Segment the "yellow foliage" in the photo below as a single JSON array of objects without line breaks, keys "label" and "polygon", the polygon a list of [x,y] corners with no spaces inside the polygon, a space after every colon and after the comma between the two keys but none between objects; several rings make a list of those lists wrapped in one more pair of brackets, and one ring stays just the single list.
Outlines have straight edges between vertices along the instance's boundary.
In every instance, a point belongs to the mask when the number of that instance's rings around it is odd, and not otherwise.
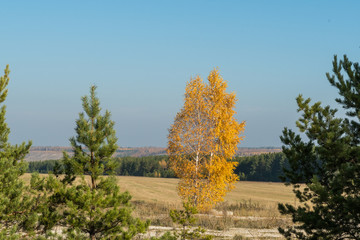
[{"label": "yellow foliage", "polygon": [[182,199],[190,202],[203,210],[211,208],[217,202],[222,201],[227,191],[232,190],[234,182],[238,180],[238,176],[233,173],[236,163],[227,161],[236,153],[238,143],[243,139],[238,135],[244,131],[245,122],[238,123],[234,117],[236,112],[234,110],[236,99],[235,93],[226,93],[227,84],[220,75],[218,70],[214,69],[209,75],[207,84],[198,76],[186,84],[184,106],[176,116],[174,122],[169,131],[168,140],[168,150],[171,166],[177,176],[181,179],[178,188],[179,194]]}]

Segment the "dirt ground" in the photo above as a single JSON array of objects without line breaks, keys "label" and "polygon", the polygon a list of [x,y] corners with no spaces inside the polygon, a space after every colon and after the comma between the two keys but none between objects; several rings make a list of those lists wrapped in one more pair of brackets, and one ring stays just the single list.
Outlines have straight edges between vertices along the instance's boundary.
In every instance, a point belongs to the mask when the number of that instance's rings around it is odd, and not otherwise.
[{"label": "dirt ground", "polygon": [[[236,236],[240,236],[244,238],[253,239],[283,239],[282,235],[280,234],[276,228],[272,229],[264,229],[244,228],[230,228],[230,229],[222,231],[208,230],[206,233],[215,237],[215,239],[232,239]],[[150,226],[147,233],[143,236],[148,237],[159,237],[163,234],[168,231],[172,231],[175,229],[171,227]]]}]

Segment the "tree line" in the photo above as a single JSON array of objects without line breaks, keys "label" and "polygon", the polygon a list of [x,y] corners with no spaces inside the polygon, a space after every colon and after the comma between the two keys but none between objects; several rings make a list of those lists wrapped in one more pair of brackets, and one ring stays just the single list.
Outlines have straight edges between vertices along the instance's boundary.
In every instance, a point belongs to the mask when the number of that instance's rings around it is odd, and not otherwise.
[{"label": "tree line", "polygon": [[[234,171],[235,174],[238,175],[240,180],[253,181],[278,182],[282,181],[278,177],[283,175],[283,167],[288,168],[288,161],[283,153],[268,153],[266,154],[262,154],[250,156],[236,156],[232,161],[238,164]],[[169,157],[165,155],[159,155],[157,156],[133,157],[128,156],[115,158],[116,166],[115,171],[115,175],[122,176],[137,176],[152,177],[173,178],[177,177],[169,164]],[[47,160],[45,161],[39,161],[29,162],[28,172],[31,173],[35,172],[42,173],[46,173],[53,172],[54,168],[61,160]]]},{"label": "tree line", "polygon": [[[114,169],[114,174],[120,176],[134,176],[155,177],[174,178],[175,176],[173,170],[169,167],[168,156],[162,155],[157,156],[135,157],[128,156],[124,157],[118,157],[113,160],[116,166]],[[36,172],[41,173],[48,173],[61,170],[60,172],[64,171],[63,166],[62,160],[46,160],[44,161],[37,161],[29,162],[28,173],[32,173]]]},{"label": "tree line", "polygon": [[234,171],[238,175],[240,180],[255,181],[276,182],[280,182],[281,180],[279,177],[283,175],[283,168],[288,168],[288,161],[283,153],[269,153],[265,154],[262,154],[250,156],[237,156],[232,160],[238,162],[238,164]]}]

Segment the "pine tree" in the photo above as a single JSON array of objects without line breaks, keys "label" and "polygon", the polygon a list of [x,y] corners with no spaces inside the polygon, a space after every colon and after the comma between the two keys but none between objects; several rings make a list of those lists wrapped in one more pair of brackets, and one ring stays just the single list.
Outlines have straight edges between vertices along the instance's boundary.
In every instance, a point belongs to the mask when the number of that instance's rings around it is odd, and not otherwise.
[{"label": "pine tree", "polygon": [[[115,167],[113,156],[117,148],[117,139],[115,135],[114,122],[110,120],[110,112],[106,111],[104,115],[100,114],[101,110],[99,100],[95,94],[96,87],[92,86],[90,90],[90,97],[86,96],[82,98],[84,113],[79,113],[79,118],[76,122],[76,137],[71,138],[70,140],[74,153],[73,157],[64,152],[64,162],[65,176],[62,181],[63,185],[57,188],[52,196],[52,202],[59,204],[58,207],[63,208],[62,217],[54,216],[54,218],[59,220],[62,225],[67,226],[67,238],[86,239],[130,239],[140,232],[144,232],[149,224],[142,222],[138,219],[134,219],[131,215],[130,194],[126,192],[121,193],[116,179],[112,174]],[[108,174],[105,178],[104,174]],[[53,183],[52,186],[57,185]]]},{"label": "pine tree", "polygon": [[227,84],[222,78],[217,70],[213,70],[208,77],[208,84],[205,84],[199,76],[189,82],[186,87],[184,106],[176,116],[174,122],[169,131],[168,141],[168,146],[169,160],[176,175],[181,179],[178,188],[180,196],[185,202],[189,200],[192,204],[201,210],[210,208],[217,202],[221,201],[226,192],[233,188],[233,183],[239,178],[233,173],[236,163],[228,160],[233,156],[241,139],[238,135],[244,130],[245,122],[239,123],[234,119],[235,94],[231,93],[226,93]]},{"label": "pine tree", "polygon": [[[26,186],[20,176],[25,173],[27,166],[23,159],[30,149],[31,142],[13,146],[8,141],[8,136],[10,131],[5,120],[6,109],[5,105],[2,105],[0,111],[0,239],[14,239],[22,237],[22,238],[26,238],[27,234],[31,234],[32,230],[35,225],[37,217],[35,210],[34,198],[27,193],[31,190]],[[4,75],[0,77],[0,103],[4,102],[7,96],[8,91],[6,88],[9,81],[9,66],[7,65],[4,72]],[[21,230],[22,235],[19,234]]]},{"label": "pine tree", "polygon": [[[298,109],[302,114],[297,124],[298,129],[308,137],[305,141],[300,135],[285,127],[281,139],[284,144],[283,151],[289,161],[289,168],[284,170],[285,175],[283,181],[287,178],[301,204],[297,207],[287,204],[279,204],[281,214],[290,214],[295,225],[286,229],[280,228],[280,232],[288,239],[336,239],[360,239],[360,125],[360,64],[350,62],[345,55],[343,60],[338,61],[335,55],[333,63],[333,75],[327,73],[327,77],[330,84],[338,89],[340,95],[336,100],[346,111],[346,117],[336,117],[337,110],[328,106],[322,107],[320,102],[310,105],[310,99],[304,99],[300,94],[297,99]],[[300,183],[305,183],[305,188],[301,187]],[[345,78],[343,73],[347,74]]]}]

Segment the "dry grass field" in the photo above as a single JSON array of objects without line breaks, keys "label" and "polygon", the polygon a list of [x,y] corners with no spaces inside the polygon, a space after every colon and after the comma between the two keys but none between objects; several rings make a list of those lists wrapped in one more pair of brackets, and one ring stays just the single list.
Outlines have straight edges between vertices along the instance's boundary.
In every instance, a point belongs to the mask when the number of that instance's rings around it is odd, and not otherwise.
[{"label": "dry grass field", "polygon": [[[167,178],[132,177],[130,176],[118,176],[118,182],[121,188],[130,192],[134,200],[139,200],[152,202],[171,203],[176,203],[180,204],[181,202],[177,194],[176,187],[179,179]],[[294,196],[290,187],[286,186],[282,183],[260,182],[254,182],[240,181],[235,184],[235,189],[228,193],[224,200],[230,203],[234,203],[246,201],[252,201],[267,205],[277,204],[278,202],[287,203],[294,203]]]},{"label": "dry grass field", "polygon": [[[291,224],[291,220],[280,215],[277,210],[278,202],[294,204],[295,199],[291,188],[281,183],[259,182],[252,182],[240,181],[235,184],[236,187],[225,197],[224,202],[217,205],[214,211],[198,214],[198,225],[216,232],[222,236],[228,235],[224,238],[245,239],[277,239],[281,238],[277,231],[277,227]],[[156,229],[163,227],[174,227],[169,216],[170,209],[181,209],[181,203],[176,190],[178,179],[121,176],[117,176],[118,183],[122,191],[129,191],[132,196],[132,201],[134,208],[134,215],[142,219],[150,219],[152,223],[152,227]],[[24,174],[25,181],[30,182],[30,174]]]},{"label": "dry grass field", "polygon": [[[180,204],[181,202],[177,194],[176,186],[177,188],[178,179],[170,178],[132,177],[134,176],[117,176],[119,186],[120,186],[123,191],[129,191],[133,197],[133,200],[137,200],[149,202]],[[262,182],[256,182],[240,181],[235,184],[235,189],[228,193],[224,200],[230,203],[236,203],[246,201],[258,202],[260,204],[268,205],[277,204],[278,202],[285,203],[294,203],[294,195],[290,186],[286,186],[282,183]],[[30,182],[30,174],[26,174],[22,177],[26,182]]]}]

